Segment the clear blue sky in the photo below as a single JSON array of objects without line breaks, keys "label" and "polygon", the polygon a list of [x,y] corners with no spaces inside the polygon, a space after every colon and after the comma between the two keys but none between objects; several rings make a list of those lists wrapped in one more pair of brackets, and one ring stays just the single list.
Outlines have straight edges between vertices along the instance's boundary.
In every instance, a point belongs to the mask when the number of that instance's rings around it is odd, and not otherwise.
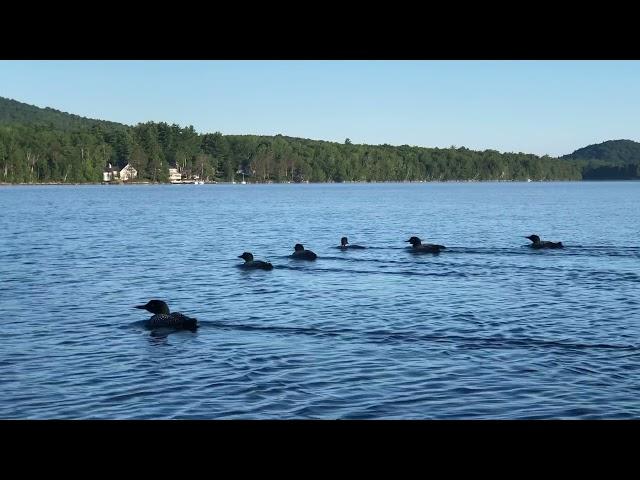
[{"label": "clear blue sky", "polygon": [[480,149],[561,155],[587,145],[611,139],[640,140],[640,61],[0,61],[0,95],[43,107],[47,106],[79,115],[131,124],[153,120],[192,126],[201,133],[219,131],[225,134],[275,134],[343,142],[346,137],[357,143],[448,147],[452,145]]}]

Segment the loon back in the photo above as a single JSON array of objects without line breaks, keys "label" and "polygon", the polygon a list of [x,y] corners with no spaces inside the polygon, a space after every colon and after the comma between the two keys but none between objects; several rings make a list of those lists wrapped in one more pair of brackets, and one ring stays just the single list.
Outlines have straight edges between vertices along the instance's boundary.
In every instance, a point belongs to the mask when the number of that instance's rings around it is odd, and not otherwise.
[{"label": "loon back", "polygon": [[562,242],[541,241],[538,235],[531,235],[524,238],[529,239],[532,243],[529,247],[536,249],[555,249],[564,248]]},{"label": "loon back", "polygon": [[530,244],[530,246],[535,249],[557,249],[564,248],[562,242],[541,241],[542,242]]},{"label": "loon back", "polygon": [[239,266],[242,268],[249,269],[258,269],[269,270],[273,269],[273,265],[271,263],[253,259],[253,255],[249,252],[245,252],[238,257],[245,259],[245,263]]},{"label": "loon back", "polygon": [[189,330],[194,331],[198,328],[197,319],[189,317],[180,313],[177,312],[169,314],[158,314],[154,315],[146,322],[145,326],[150,329],[159,328],[168,328]]},{"label": "loon back", "polygon": [[314,260],[318,257],[317,256],[313,251],[309,250],[303,250],[301,251],[299,250],[294,252],[291,256],[291,258],[295,259],[304,260]]},{"label": "loon back", "polygon": [[422,244],[418,246],[413,245],[412,252],[419,253],[438,253],[442,250],[447,248],[446,247],[442,245],[432,244]]},{"label": "loon back", "polygon": [[273,269],[273,265],[271,263],[258,260],[253,260],[255,261],[250,261],[243,263],[245,264],[240,265],[241,268],[248,269],[256,269],[271,270]]},{"label": "loon back", "polygon": [[445,246],[436,244],[422,244],[421,239],[415,236],[405,241],[411,243],[412,247],[411,246],[411,251],[417,253],[438,253],[442,250],[447,248]]},{"label": "loon back", "polygon": [[294,247],[294,253],[290,257],[294,259],[307,260],[315,260],[318,256],[310,250],[305,250],[303,244],[296,244]]},{"label": "loon back", "polygon": [[150,329],[166,327],[176,329],[184,329],[194,331],[198,328],[197,319],[188,317],[178,312],[170,313],[168,305],[163,300],[150,300],[147,304],[135,306],[134,308],[143,309],[155,314],[145,323],[145,327]]}]

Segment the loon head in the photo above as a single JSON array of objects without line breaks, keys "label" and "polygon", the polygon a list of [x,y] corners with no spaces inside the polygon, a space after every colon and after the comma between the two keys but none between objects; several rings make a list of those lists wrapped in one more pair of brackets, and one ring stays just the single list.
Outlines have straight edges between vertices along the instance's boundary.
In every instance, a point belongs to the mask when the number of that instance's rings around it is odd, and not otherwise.
[{"label": "loon head", "polygon": [[405,241],[408,242],[412,244],[412,246],[419,246],[421,245],[421,241],[420,238],[413,236],[409,239]]},{"label": "loon head", "polygon": [[524,237],[535,243],[539,243],[540,241],[540,237],[536,235],[532,235]]},{"label": "loon head", "polygon": [[238,258],[241,258],[245,260],[245,262],[253,261],[253,257],[252,253],[248,252],[244,252],[243,254],[238,256]]},{"label": "loon head", "polygon": [[133,308],[144,309],[154,314],[171,314],[168,305],[164,301],[158,300],[150,300],[147,304],[136,306]]},{"label": "loon head", "polygon": [[297,252],[300,251],[304,251],[304,248],[302,244],[297,244],[294,246],[294,250]]},{"label": "loon head", "polygon": [[348,240],[347,237],[342,237],[341,240],[341,246],[346,246],[348,244]]}]

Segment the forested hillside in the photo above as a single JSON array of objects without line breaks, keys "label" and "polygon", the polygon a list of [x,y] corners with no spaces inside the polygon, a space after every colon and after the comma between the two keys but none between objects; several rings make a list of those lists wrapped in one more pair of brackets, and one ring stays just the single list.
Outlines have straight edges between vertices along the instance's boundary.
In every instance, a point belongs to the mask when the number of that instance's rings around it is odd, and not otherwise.
[{"label": "forested hillside", "polygon": [[41,108],[6,98],[0,97],[0,124],[35,124],[42,125],[52,128],[66,130],[77,128],[89,127],[95,125],[101,125],[112,128],[127,128],[127,126],[118,123],[100,120],[90,119],[76,115],[63,112],[50,108]]},{"label": "forested hillside", "polygon": [[561,157],[564,159],[576,161],[583,167],[583,178],[587,180],[610,179],[636,179],[640,178],[640,143],[629,140],[611,140],[598,144],[590,145],[575,151],[571,154]]},{"label": "forested hillside", "polygon": [[301,182],[460,180],[577,180],[588,177],[591,164],[582,157],[557,159],[522,153],[501,153],[493,150],[475,151],[463,147],[446,149],[404,146],[352,144],[348,139],[339,143],[282,136],[226,135],[217,133],[198,134],[192,126],[183,127],[173,124],[149,122],[132,126],[85,118],[51,109],[43,109],[0,97],[0,182],[9,183],[44,182],[65,182],[69,183],[100,182],[103,168],[110,163],[121,168],[129,163],[138,170],[140,180],[167,181],[169,166],[178,166],[183,170],[210,180],[229,181],[240,172],[244,172],[249,182]]}]

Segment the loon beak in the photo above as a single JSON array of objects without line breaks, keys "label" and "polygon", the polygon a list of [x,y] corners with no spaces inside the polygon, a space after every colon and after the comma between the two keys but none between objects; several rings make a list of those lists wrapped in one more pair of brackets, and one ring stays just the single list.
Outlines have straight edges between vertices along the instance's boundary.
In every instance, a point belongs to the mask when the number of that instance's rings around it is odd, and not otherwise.
[{"label": "loon beak", "polygon": [[244,258],[243,255],[239,255],[238,258]]},{"label": "loon beak", "polygon": [[132,308],[145,309],[146,309],[146,305],[137,305],[139,306],[135,306]]}]

